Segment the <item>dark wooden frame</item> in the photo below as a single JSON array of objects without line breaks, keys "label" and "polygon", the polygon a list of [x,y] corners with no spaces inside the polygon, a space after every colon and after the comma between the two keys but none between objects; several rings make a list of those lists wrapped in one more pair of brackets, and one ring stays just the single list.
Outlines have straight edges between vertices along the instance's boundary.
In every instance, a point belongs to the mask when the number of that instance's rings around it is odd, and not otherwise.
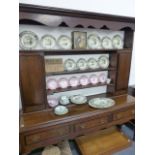
[{"label": "dark wooden frame", "polygon": [[[51,26],[55,24],[54,26],[61,26],[85,28],[109,29],[114,30],[121,30],[125,31],[125,42],[123,50],[78,50],[74,49],[65,51],[59,50],[43,51],[45,50],[20,51],[20,87],[23,111],[20,115],[20,137],[21,153],[26,153],[36,148],[59,142],[64,139],[73,139],[84,134],[126,122],[134,118],[134,98],[127,95],[132,51],[135,19],[130,17],[117,16],[88,12],[56,8],[38,6],[23,4],[19,4],[20,17],[20,24],[45,25]],[[98,96],[103,96],[112,97],[117,103],[116,107],[105,110],[93,110],[87,106],[79,107],[79,112],[74,112],[75,106],[68,106],[71,112],[69,115],[62,117],[54,116],[51,110],[48,106],[46,96],[47,95],[45,83],[45,72],[44,55],[84,54],[88,54],[88,51],[91,54],[109,53],[111,65],[109,69],[109,77],[113,78],[114,85],[108,85],[107,93]],[[39,73],[34,67],[39,64],[42,69]],[[58,22],[52,22],[53,17],[59,18]],[[43,17],[46,16],[48,20],[45,21]],[[30,89],[26,86],[31,83]],[[56,129],[56,132],[52,132],[52,129]],[[35,74],[40,78],[35,78]],[[40,79],[41,85],[38,84]],[[39,99],[39,95],[43,96]],[[101,119],[101,123],[97,121]],[[87,121],[91,122],[87,125]]]}]

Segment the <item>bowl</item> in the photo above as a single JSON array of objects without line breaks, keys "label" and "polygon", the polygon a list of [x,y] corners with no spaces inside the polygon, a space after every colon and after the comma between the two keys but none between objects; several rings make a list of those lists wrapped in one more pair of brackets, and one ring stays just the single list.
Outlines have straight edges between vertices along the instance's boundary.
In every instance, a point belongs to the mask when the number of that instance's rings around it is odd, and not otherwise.
[{"label": "bowl", "polygon": [[68,113],[68,111],[69,111],[67,107],[61,105],[56,107],[55,106],[54,113],[57,115],[63,115]]}]

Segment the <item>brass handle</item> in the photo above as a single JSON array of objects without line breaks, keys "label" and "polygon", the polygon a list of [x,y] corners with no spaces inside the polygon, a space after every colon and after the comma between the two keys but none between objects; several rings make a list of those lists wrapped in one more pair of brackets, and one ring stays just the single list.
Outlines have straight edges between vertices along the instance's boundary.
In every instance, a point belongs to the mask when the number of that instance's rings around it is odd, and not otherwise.
[{"label": "brass handle", "polygon": [[85,125],[80,125],[80,128],[84,129],[85,127]]}]

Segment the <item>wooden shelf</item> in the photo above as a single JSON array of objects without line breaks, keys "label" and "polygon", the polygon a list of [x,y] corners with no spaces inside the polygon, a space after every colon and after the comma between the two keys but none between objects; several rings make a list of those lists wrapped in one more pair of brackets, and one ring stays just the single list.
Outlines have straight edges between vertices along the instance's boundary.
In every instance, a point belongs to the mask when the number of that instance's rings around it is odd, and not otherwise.
[{"label": "wooden shelf", "polygon": [[70,71],[56,72],[46,73],[46,76],[57,75],[71,74],[77,74],[84,73],[95,72],[108,71],[116,71],[116,68],[114,67],[110,67],[112,68],[103,69],[99,68],[101,69],[97,69],[91,70],[93,69],[81,70],[77,70],[69,72]]},{"label": "wooden shelf", "polygon": [[36,50],[21,50],[18,52],[24,53],[22,52],[27,53],[44,53],[44,55],[71,55],[84,54],[88,54],[86,55],[91,54],[104,54],[115,53],[119,50],[119,51],[124,50],[126,49],[71,49],[66,50],[62,49],[52,50],[38,50],[34,49]]},{"label": "wooden shelf", "polygon": [[55,90],[47,90],[47,95],[51,95],[55,93],[63,92],[68,91],[81,89],[94,87],[105,86],[112,86],[112,87],[116,85],[112,84],[105,84],[99,83],[95,85],[90,84],[86,86],[80,86],[82,85],[75,87],[70,87],[62,89],[63,88],[59,88]]}]

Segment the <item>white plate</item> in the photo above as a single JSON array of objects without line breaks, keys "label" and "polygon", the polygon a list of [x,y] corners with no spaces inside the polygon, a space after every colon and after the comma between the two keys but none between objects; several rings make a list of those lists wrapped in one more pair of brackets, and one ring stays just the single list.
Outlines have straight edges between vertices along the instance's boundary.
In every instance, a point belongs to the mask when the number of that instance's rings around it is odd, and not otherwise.
[{"label": "white plate", "polygon": [[88,67],[91,69],[97,69],[99,67],[97,62],[96,59],[92,58],[91,57],[88,61]]},{"label": "white plate", "polygon": [[30,49],[33,49],[37,46],[38,42],[38,37],[34,32],[28,31],[24,31],[19,34],[20,42],[20,48],[23,49],[28,49],[26,50]]},{"label": "white plate", "polygon": [[86,97],[82,95],[73,95],[75,96],[71,96],[70,99],[72,103],[77,104],[83,104],[87,102],[87,97]]},{"label": "white plate", "polygon": [[67,107],[63,106],[58,106],[54,108],[54,113],[57,115],[63,115],[68,113],[68,111],[69,111]]},{"label": "white plate", "polygon": [[113,47],[117,49],[122,49],[123,47],[123,40],[120,35],[115,35],[112,40]]},{"label": "white plate", "polygon": [[99,67],[102,68],[108,68],[109,64],[109,60],[108,57],[104,56],[100,56],[102,57],[99,57],[98,62]]},{"label": "white plate", "polygon": [[86,70],[88,67],[87,62],[84,58],[80,58],[77,62],[77,68],[81,70]]},{"label": "white plate", "polygon": [[115,101],[109,98],[94,98],[92,99],[88,102],[89,106],[93,107],[94,108],[100,108],[98,109],[108,108],[115,105]]},{"label": "white plate", "polygon": [[72,59],[67,59],[64,64],[64,66],[65,70],[69,71],[73,71],[76,70],[77,66],[76,68],[76,64],[74,60]]},{"label": "white plate", "polygon": [[113,48],[112,41],[109,37],[104,37],[102,40],[102,47],[105,49],[112,49]]},{"label": "white plate", "polygon": [[57,41],[58,44],[61,49],[71,49],[72,43],[70,37],[63,35],[59,37]]},{"label": "white plate", "polygon": [[56,45],[56,40],[53,36],[49,35],[46,35],[42,36],[42,37],[40,41],[41,46],[46,49],[53,49]]},{"label": "white plate", "polygon": [[95,34],[90,34],[92,35],[89,35],[87,40],[88,44],[88,47],[91,49],[99,49],[101,46],[101,41],[99,36]]}]

